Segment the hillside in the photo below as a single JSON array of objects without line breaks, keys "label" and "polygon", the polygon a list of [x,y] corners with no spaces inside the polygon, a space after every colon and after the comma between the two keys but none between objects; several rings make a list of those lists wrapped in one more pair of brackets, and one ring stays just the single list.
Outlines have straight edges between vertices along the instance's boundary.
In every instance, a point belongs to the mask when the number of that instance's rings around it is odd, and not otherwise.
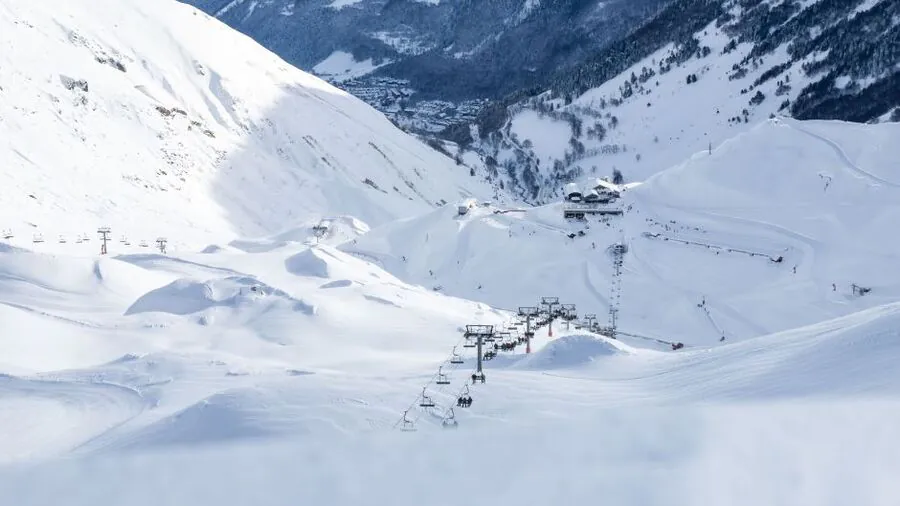
[{"label": "hillside", "polygon": [[[575,71],[558,73],[533,95],[515,94],[484,112],[478,121],[480,137],[472,147],[489,158],[488,173],[523,198],[540,203],[557,198],[563,182],[586,177],[611,176],[615,169],[628,181],[641,181],[680,162],[693,153],[714,147],[771,115],[786,115],[801,119],[835,119],[858,122],[887,121],[900,119],[900,91],[896,64],[900,57],[900,3],[875,0],[781,0],[777,1],[677,0],[634,32],[597,52]],[[460,142],[473,142],[467,125],[444,133]]]},{"label": "hillside", "polygon": [[263,2],[239,0],[184,0],[248,35],[293,64],[333,82],[376,107],[397,123],[413,130],[435,132],[459,121],[472,121],[484,105],[511,92],[530,87],[557,71],[580,64],[593,52],[628,32],[670,0],[558,0],[551,2],[535,0],[431,1],[407,0],[271,0]]},{"label": "hillside", "polygon": [[[898,152],[889,140],[900,137],[899,124],[863,125],[835,122],[799,122],[795,120],[766,120],[709,152],[700,152],[682,163],[624,191],[621,200],[610,206],[626,211],[623,217],[590,218],[585,222],[562,219],[563,202],[502,214],[483,208],[459,218],[452,209],[439,209],[424,216],[379,227],[341,248],[374,260],[403,280],[504,308],[517,309],[523,296],[537,301],[542,296],[558,296],[561,302],[576,304],[580,313],[595,313],[605,326],[611,300],[620,300],[619,327],[624,332],[693,345],[718,345],[720,338],[741,340],[814,323],[898,299],[900,280],[895,274],[897,243],[890,231],[900,226],[900,176],[894,164]],[[609,247],[617,242],[627,246],[619,289],[613,285],[613,260]],[[853,283],[872,290],[863,296],[853,292]]]},{"label": "hillside", "polygon": [[[900,414],[900,249],[895,231],[900,229],[900,124],[763,118],[760,109],[715,141],[660,150],[654,164],[672,163],[626,184],[595,180],[574,190],[600,188],[608,202],[592,204],[555,200],[536,207],[508,200],[478,173],[477,153],[458,154],[472,169],[402,133],[370,106],[287,64],[220,22],[174,0],[0,0],[0,46],[0,97],[0,374],[0,496],[4,505],[146,506],[573,505],[671,506],[848,505],[893,506],[899,496]],[[535,158],[565,142],[565,129],[523,109],[507,138],[534,132]],[[523,320],[517,308],[540,306],[546,296],[576,307]],[[104,224],[113,228],[109,251],[100,255],[95,230]],[[169,238],[168,251],[150,250],[159,234]],[[361,2],[339,0],[331,6],[348,10]],[[276,4],[235,0],[235,8]],[[623,119],[621,133],[640,131]],[[568,105],[588,102],[592,89]]]},{"label": "hillside", "polygon": [[[18,504],[237,505],[260,500],[276,505],[310,501],[347,506],[371,500],[420,505],[423,487],[448,489],[482,475],[470,455],[492,469],[525,467],[469,502],[487,505],[511,498],[593,505],[599,493],[624,505],[657,505],[686,504],[818,503],[825,495],[878,506],[896,498],[898,389],[898,297],[894,230],[900,215],[892,169],[896,125],[851,125],[834,122],[771,121],[626,191],[622,204],[631,208],[621,220],[576,227],[558,218],[561,205],[497,214],[483,207],[457,219],[448,207],[376,228],[359,236],[331,237],[341,248],[280,234],[202,253],[128,254],[105,257],[42,253],[4,246],[0,258],[0,488]],[[620,340],[560,325],[536,328],[531,356],[518,347],[485,362],[486,384],[468,381],[477,361],[460,336],[465,324],[509,325],[511,313],[449,294],[515,306],[536,304],[547,294],[578,305],[579,317],[604,310],[600,293],[608,281],[607,243],[624,239],[627,246],[622,277]],[[639,331],[683,338],[688,347],[676,352],[640,337]],[[866,283],[872,291],[862,296],[847,291],[850,282]],[[455,432],[440,428],[450,415],[459,422]],[[462,394],[475,399],[467,409],[454,405]],[[423,271],[436,265],[437,291]],[[452,493],[432,503],[451,505],[460,500]],[[393,430],[409,419],[417,432]],[[709,317],[694,304],[703,296]],[[728,333],[719,343],[716,323]],[[563,233],[584,230],[570,241]],[[783,254],[780,264],[764,255]],[[838,275],[839,291],[827,285]],[[436,406],[420,407],[426,395]],[[793,477],[808,476],[800,487]]]},{"label": "hillside", "polygon": [[[37,505],[60,501],[75,505],[237,505],[260,500],[272,505],[318,502],[345,506],[373,500],[413,506],[422,502],[422,487],[448,489],[483,474],[472,466],[472,453],[491,469],[526,468],[468,501],[482,506],[513,498],[590,505],[599,493],[624,505],[672,505],[672,490],[679,490],[677,504],[702,505],[710,499],[747,506],[763,502],[810,503],[831,495],[880,506],[896,496],[897,407],[898,307],[895,303],[783,333],[712,348],[687,349],[678,353],[649,350],[583,332],[537,331],[533,355],[507,351],[486,364],[487,384],[470,385],[473,352],[459,346],[460,326],[471,323],[503,324],[508,315],[406,284],[374,266],[326,246],[306,247],[298,244],[255,254],[129,255],[96,260],[7,251],[0,254],[0,345],[0,488],[19,505]],[[459,424],[454,434],[439,428],[460,392],[470,392],[475,404],[453,412]],[[391,431],[405,409],[419,432]],[[447,363],[454,343],[465,361],[457,367]],[[456,505],[459,496],[450,493],[431,503]],[[437,402],[436,407],[418,407],[423,391]],[[434,385],[438,365],[452,383]],[[809,474],[800,488],[791,477]],[[522,293],[520,304],[537,303]],[[760,484],[747,492],[747,480]]]},{"label": "hillside", "polygon": [[71,245],[82,234],[96,240],[96,228],[110,225],[117,240],[123,233],[136,242],[166,235],[174,246],[199,247],[241,236],[268,234],[288,228],[314,225],[322,216],[349,215],[372,225],[425,211],[464,195],[487,194],[489,190],[449,158],[394,128],[387,119],[361,101],[289,65],[254,42],[192,8],[175,2],[93,2],[89,12],[82,2],[37,3],[23,0],[8,0],[0,4],[0,46],[17,49],[0,53],[0,182],[0,230],[12,232],[16,243],[30,245],[37,234],[54,244],[61,234]]}]

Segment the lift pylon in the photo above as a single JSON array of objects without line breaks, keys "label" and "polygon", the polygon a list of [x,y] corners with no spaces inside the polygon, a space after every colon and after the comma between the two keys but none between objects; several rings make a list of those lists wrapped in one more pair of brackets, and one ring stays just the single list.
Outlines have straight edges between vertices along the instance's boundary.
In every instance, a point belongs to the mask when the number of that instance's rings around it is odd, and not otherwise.
[{"label": "lift pylon", "polygon": [[526,325],[525,338],[526,336],[526,354],[531,354],[531,340],[535,334],[531,329],[531,319],[538,314],[540,310],[536,307],[528,306],[527,307],[518,307],[518,315],[525,317]]}]

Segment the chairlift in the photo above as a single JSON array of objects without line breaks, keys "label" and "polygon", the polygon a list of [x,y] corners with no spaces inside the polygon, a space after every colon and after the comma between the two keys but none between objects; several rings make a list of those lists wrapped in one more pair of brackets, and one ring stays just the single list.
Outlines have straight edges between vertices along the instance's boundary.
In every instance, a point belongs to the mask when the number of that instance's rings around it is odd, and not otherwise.
[{"label": "chairlift", "polygon": [[148,243],[146,241],[142,240],[139,244],[140,247],[149,247]]},{"label": "chairlift", "polygon": [[465,362],[464,361],[460,355],[456,352],[456,346],[454,346],[451,359],[450,358],[450,363],[453,364],[462,364]]},{"label": "chairlift", "polygon": [[63,235],[59,235],[58,241],[60,244],[64,244],[68,241],[66,239]]},{"label": "chairlift", "polygon": [[442,365],[439,369],[438,376],[436,382],[436,384],[441,385],[446,385],[450,384],[450,381],[446,374],[442,373],[441,368],[442,370]]},{"label": "chairlift", "polygon": [[420,403],[419,402],[419,406],[424,408],[435,407],[435,404],[433,400],[427,395],[426,394],[426,388],[423,387],[422,399]]},{"label": "chairlift", "polygon": [[417,430],[415,426],[413,421],[407,419],[408,411],[407,409],[403,414],[402,422],[400,428],[401,431],[410,432]]},{"label": "chairlift", "polygon": [[449,412],[442,421],[442,427],[447,428],[457,428],[458,422],[456,421],[454,413],[452,408],[449,408]]},{"label": "chairlift", "polygon": [[42,234],[38,233],[35,233],[33,236],[33,243],[43,243],[44,241]]},{"label": "chairlift", "polygon": [[84,234],[82,237],[82,242],[90,242],[91,239],[90,238],[87,234]]},{"label": "chairlift", "polygon": [[457,399],[457,406],[461,408],[466,408],[470,407],[472,402],[472,398],[469,392],[467,384],[465,390]]},{"label": "chairlift", "polygon": [[471,339],[467,338],[466,339],[463,345],[464,348],[472,348],[476,347],[476,345]]}]

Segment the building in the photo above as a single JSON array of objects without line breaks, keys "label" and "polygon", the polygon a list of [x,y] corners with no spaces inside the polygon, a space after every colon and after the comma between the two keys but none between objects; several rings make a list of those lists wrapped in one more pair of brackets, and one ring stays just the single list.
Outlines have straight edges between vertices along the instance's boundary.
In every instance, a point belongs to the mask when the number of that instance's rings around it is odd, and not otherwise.
[{"label": "building", "polygon": [[476,199],[471,198],[464,200],[458,204],[458,214],[461,216],[466,214],[473,208],[477,207],[477,203]]},{"label": "building", "polygon": [[577,184],[573,183],[569,183],[565,186],[564,190],[565,200],[572,202],[582,202],[582,193],[579,188]]}]

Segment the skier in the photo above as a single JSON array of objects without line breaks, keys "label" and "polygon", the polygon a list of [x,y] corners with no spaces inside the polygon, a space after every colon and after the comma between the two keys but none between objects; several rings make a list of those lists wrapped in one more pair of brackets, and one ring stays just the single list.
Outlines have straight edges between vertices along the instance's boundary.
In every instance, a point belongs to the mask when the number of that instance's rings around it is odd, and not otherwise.
[{"label": "skier", "polygon": [[795,265],[792,269],[792,271],[795,275],[796,273],[796,267]]},{"label": "skier", "polygon": [[836,285],[837,284],[833,283],[832,284],[833,291],[836,291]]}]

